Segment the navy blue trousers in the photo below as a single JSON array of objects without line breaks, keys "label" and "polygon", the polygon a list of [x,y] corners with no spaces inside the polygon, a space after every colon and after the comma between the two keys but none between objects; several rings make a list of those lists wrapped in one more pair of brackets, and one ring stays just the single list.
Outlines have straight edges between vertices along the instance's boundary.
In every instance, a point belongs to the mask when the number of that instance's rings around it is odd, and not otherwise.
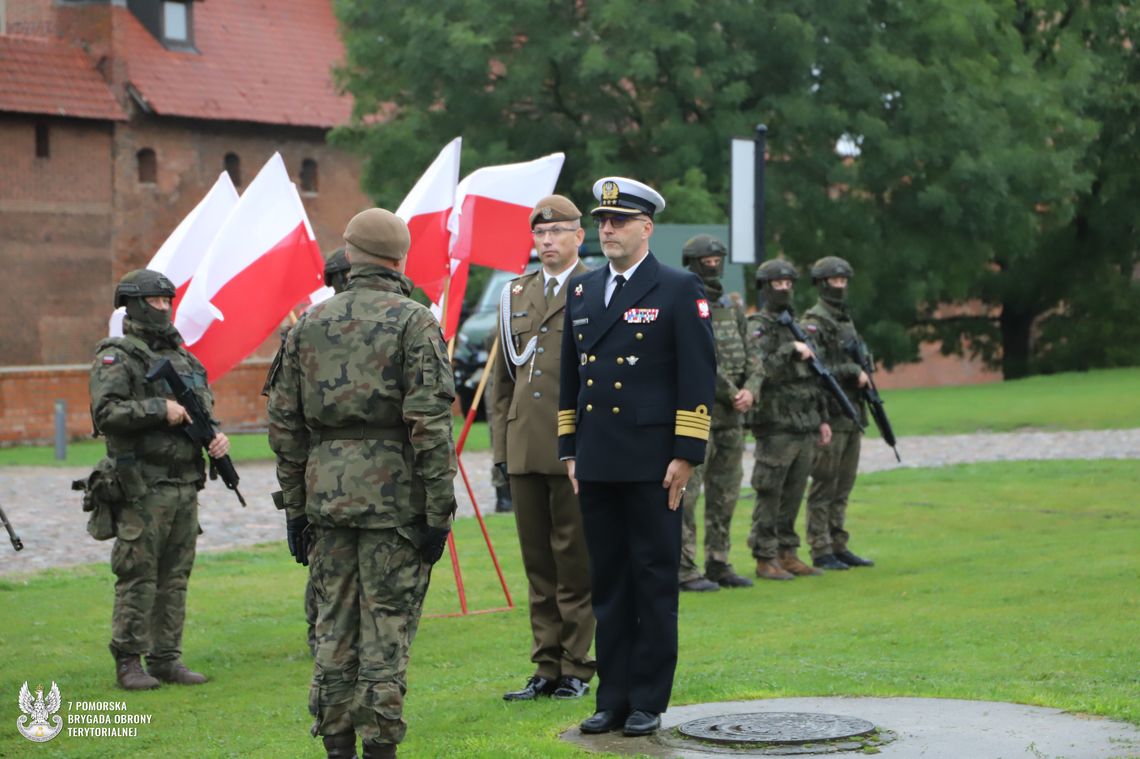
[{"label": "navy blue trousers", "polygon": [[595,645],[599,681],[596,693],[597,710],[637,711],[664,712],[669,702],[678,653],[678,575],[681,545],[682,512],[668,510],[668,491],[658,482],[602,482],[580,481],[579,501],[590,560],[593,608],[597,622]]}]

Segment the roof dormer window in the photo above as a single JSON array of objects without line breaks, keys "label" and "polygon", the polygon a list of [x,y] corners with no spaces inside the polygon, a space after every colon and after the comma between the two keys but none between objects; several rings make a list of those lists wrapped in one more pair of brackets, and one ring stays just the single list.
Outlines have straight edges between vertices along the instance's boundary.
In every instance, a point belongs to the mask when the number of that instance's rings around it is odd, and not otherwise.
[{"label": "roof dormer window", "polygon": [[162,9],[163,17],[163,36],[166,41],[177,44],[191,45],[190,32],[190,3],[177,0],[168,0],[163,3]]}]

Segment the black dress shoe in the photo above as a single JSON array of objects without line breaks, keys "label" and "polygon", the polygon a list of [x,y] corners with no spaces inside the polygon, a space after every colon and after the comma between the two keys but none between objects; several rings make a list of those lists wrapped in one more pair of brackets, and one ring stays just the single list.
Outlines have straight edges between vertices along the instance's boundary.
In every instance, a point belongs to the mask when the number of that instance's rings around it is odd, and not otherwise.
[{"label": "black dress shoe", "polygon": [[708,592],[717,591],[721,588],[718,584],[702,576],[695,579],[689,580],[679,583],[679,590],[687,592]]},{"label": "black dress shoe", "polygon": [[592,734],[599,734],[613,731],[622,727],[626,721],[626,713],[613,710],[600,710],[580,724],[581,733]]},{"label": "black dress shoe", "polygon": [[836,571],[850,569],[850,566],[837,558],[835,554],[826,554],[813,559],[812,563],[816,567],[822,569]]},{"label": "black dress shoe", "polygon": [[660,727],[661,723],[659,714],[654,713],[641,710],[634,710],[624,722],[623,733],[626,736],[644,736],[654,734]]},{"label": "black dress shoe", "polygon": [[496,513],[508,513],[513,512],[513,503],[511,493],[509,486],[502,486],[496,489],[496,505],[495,507]]},{"label": "black dress shoe", "polygon": [[589,686],[587,682],[579,678],[572,676],[563,676],[558,680],[557,685],[552,694],[554,699],[574,699],[582,697],[589,692]]},{"label": "black dress shoe", "polygon": [[836,552],[835,555],[839,560],[848,565],[854,567],[869,567],[874,566],[874,562],[870,560],[860,557],[845,549],[845,550]]},{"label": "black dress shoe", "polygon": [[556,686],[555,681],[541,676],[535,675],[528,680],[526,685],[523,689],[506,693],[503,697],[506,701],[529,700],[533,700],[540,697],[551,695],[554,691]]}]

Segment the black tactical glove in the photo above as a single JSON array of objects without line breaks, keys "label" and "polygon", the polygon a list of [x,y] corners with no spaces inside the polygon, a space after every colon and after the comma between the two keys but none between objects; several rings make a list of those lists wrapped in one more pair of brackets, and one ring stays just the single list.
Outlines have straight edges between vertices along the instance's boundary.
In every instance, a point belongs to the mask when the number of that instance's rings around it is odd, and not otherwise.
[{"label": "black tactical glove", "polygon": [[506,462],[499,462],[494,465],[498,470],[500,474],[504,480],[509,482],[509,477]]},{"label": "black tactical glove", "polygon": [[433,565],[439,561],[442,556],[447,544],[447,539],[450,532],[450,527],[439,527],[441,528],[428,527],[425,541],[420,551],[422,560],[428,564]]},{"label": "black tactical glove", "polygon": [[287,543],[290,554],[295,558],[296,562],[305,566],[309,564],[308,556],[311,540],[310,523],[305,515],[287,519],[286,524]]}]

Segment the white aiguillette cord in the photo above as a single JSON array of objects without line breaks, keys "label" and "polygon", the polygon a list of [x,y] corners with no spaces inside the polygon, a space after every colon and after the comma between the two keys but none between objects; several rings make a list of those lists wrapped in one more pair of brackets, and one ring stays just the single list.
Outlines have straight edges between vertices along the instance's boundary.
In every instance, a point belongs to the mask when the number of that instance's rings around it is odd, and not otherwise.
[{"label": "white aiguillette cord", "polygon": [[507,362],[507,370],[513,381],[516,379],[514,367],[519,366],[532,359],[529,381],[533,375],[533,358],[537,344],[538,336],[532,336],[523,349],[521,353],[516,352],[515,345],[510,330],[510,322],[511,314],[510,307],[512,282],[504,284],[500,299],[500,325],[501,343]]}]

